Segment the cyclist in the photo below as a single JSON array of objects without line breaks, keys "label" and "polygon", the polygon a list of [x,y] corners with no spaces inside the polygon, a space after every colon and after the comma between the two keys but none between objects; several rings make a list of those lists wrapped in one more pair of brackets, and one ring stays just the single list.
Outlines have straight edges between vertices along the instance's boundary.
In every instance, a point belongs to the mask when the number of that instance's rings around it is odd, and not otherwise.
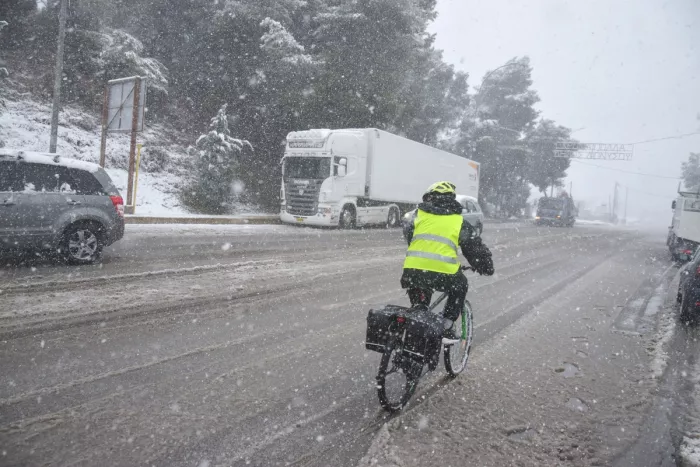
[{"label": "cyclist", "polygon": [[462,206],[456,199],[456,188],[454,183],[443,181],[431,185],[423,196],[423,202],[419,205],[413,219],[404,226],[404,234],[409,244],[400,285],[407,290],[412,306],[420,304],[429,305],[433,290],[440,290],[449,294],[443,312],[444,330],[444,338],[449,342],[456,342],[457,338],[454,331],[454,324],[463,309],[468,289],[468,281],[459,269],[458,246],[474,270],[481,275],[493,275],[494,269],[491,252],[478,235],[475,230],[462,216]]}]

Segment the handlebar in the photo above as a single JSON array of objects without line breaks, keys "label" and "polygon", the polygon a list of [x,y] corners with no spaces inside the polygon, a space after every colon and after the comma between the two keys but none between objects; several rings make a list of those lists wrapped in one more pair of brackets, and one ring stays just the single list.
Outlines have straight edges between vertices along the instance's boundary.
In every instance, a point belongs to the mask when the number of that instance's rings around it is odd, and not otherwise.
[{"label": "handlebar", "polygon": [[465,266],[461,265],[460,268],[461,271],[474,271],[474,269],[473,268],[469,266]]}]

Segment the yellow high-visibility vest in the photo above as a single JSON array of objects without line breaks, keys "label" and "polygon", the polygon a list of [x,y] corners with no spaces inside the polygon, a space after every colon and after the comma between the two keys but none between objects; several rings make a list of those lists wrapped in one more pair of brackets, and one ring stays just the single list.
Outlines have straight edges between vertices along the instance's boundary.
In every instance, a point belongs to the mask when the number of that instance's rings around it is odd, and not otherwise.
[{"label": "yellow high-visibility vest", "polygon": [[404,264],[404,269],[416,269],[448,274],[457,274],[460,264],[458,258],[459,237],[463,221],[462,216],[458,214],[448,215],[437,215],[418,210],[414,223],[414,234],[408,250]]}]

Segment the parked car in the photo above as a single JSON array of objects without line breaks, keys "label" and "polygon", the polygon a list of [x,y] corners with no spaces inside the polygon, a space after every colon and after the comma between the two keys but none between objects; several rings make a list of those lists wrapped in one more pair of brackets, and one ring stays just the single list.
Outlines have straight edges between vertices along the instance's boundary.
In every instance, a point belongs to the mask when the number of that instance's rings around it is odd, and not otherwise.
[{"label": "parked car", "polygon": [[[462,217],[470,223],[476,230],[479,236],[483,233],[484,214],[476,198],[465,195],[457,195],[456,199],[462,206]],[[403,226],[413,221],[417,209],[415,209],[406,213],[403,218]]]},{"label": "parked car", "polygon": [[35,251],[56,251],[72,264],[91,264],[99,258],[103,248],[122,238],[124,234],[124,205],[123,200],[107,173],[99,165],[49,154],[0,149],[0,250]]},{"label": "parked car", "polygon": [[700,317],[700,248],[680,270],[680,281],[677,296],[677,300],[680,305],[680,309],[681,319],[686,321]]}]

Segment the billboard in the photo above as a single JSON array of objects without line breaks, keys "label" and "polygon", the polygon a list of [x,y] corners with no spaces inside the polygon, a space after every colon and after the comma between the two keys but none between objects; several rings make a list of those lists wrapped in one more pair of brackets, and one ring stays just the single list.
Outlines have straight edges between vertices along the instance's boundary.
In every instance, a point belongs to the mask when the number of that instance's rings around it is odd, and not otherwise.
[{"label": "billboard", "polygon": [[633,153],[633,145],[629,144],[591,143],[567,142],[558,142],[555,146],[554,153],[555,157],[579,159],[623,161],[628,161],[632,159]]},{"label": "billboard", "polygon": [[138,112],[137,131],[142,131],[144,126],[144,117],[146,97],[146,83],[145,79],[137,77],[131,77],[108,81],[107,112],[107,123],[106,128],[107,132],[131,132],[134,112],[135,96],[134,91],[139,81]]}]

